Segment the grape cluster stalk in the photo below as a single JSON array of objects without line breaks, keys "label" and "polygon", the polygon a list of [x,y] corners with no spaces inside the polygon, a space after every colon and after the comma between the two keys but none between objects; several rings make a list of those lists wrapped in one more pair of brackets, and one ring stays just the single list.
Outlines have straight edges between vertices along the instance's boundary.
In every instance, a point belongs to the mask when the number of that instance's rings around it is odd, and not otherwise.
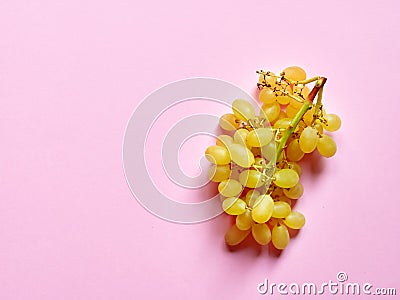
[{"label": "grape cluster stalk", "polygon": [[319,76],[307,79],[305,70],[297,66],[286,67],[278,76],[269,71],[258,70],[259,79],[257,84],[262,105],[258,115],[251,103],[242,99],[235,99],[232,104],[232,112],[222,115],[219,121],[219,125],[225,133],[217,137],[216,144],[208,147],[205,152],[205,156],[212,164],[208,174],[211,181],[217,182],[224,212],[235,218],[235,224],[229,228],[225,235],[225,243],[230,246],[238,245],[250,234],[259,245],[266,245],[271,242],[274,247],[281,250],[288,246],[290,239],[289,229],[300,230],[305,224],[305,216],[294,208],[295,201],[303,195],[304,189],[299,179],[302,174],[302,169],[298,162],[306,155],[315,151],[328,158],[333,156],[337,150],[337,145],[328,133],[338,130],[341,126],[341,120],[337,114],[327,114],[322,103],[323,89],[327,79]]}]

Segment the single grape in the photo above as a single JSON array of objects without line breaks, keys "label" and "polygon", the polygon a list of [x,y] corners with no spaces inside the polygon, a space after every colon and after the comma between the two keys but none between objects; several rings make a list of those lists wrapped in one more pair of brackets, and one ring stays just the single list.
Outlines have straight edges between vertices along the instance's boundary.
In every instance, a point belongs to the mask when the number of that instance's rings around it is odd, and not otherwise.
[{"label": "single grape", "polygon": [[339,116],[335,114],[327,114],[325,117],[327,124],[323,123],[323,126],[327,131],[332,132],[337,131],[341,126],[341,120]]},{"label": "single grape", "polygon": [[264,104],[261,109],[260,112],[260,117],[263,118],[267,119],[270,123],[273,123],[279,117],[280,113],[280,105],[276,102],[275,102],[271,104]]},{"label": "single grape", "polygon": [[275,102],[276,101],[276,97],[275,93],[271,88],[267,87],[261,90],[259,96],[260,101],[266,104],[271,104]]},{"label": "single grape", "polygon": [[239,123],[237,123],[234,114],[227,113],[229,114],[225,114],[220,117],[219,122],[220,127],[225,130],[230,131],[236,130],[239,126]]},{"label": "single grape", "polygon": [[299,144],[299,140],[298,139],[295,139],[291,142],[290,142],[286,150],[286,155],[288,160],[290,161],[294,161],[294,162],[298,161],[302,159],[304,155],[304,153],[301,149]]},{"label": "single grape", "polygon": [[249,132],[246,137],[246,144],[250,147],[261,147],[267,144],[273,139],[274,135],[271,129],[272,128],[257,128]]},{"label": "single grape", "polygon": [[282,169],[275,172],[274,176],[275,178],[274,183],[278,186],[282,188],[289,188],[293,187],[298,183],[299,179],[299,177],[295,170],[289,169]]},{"label": "single grape", "polygon": [[254,163],[255,161],[253,153],[246,147],[240,144],[233,143],[229,148],[229,153],[231,158],[233,162],[242,167],[247,168],[251,167]]},{"label": "single grape", "polygon": [[255,222],[260,223],[264,223],[268,221],[272,215],[274,204],[273,200],[270,195],[262,195],[257,198],[256,202],[253,207],[252,212],[252,217]]},{"label": "single grape", "polygon": [[317,122],[314,124],[314,127],[318,132],[321,136],[323,133],[323,127],[321,123]]},{"label": "single grape", "polygon": [[314,151],[317,145],[319,138],[317,129],[313,128],[314,127],[307,126],[300,135],[299,142],[300,149],[305,153],[310,153]]},{"label": "single grape", "polygon": [[271,236],[272,244],[273,242],[274,247],[280,250],[286,248],[290,240],[289,232],[285,226],[278,223],[273,228]]},{"label": "single grape", "polygon": [[277,102],[282,105],[286,105],[290,103],[291,97],[290,97],[286,95],[281,95],[277,97]]},{"label": "single grape", "polygon": [[275,141],[273,141],[262,147],[261,148],[261,152],[263,156],[264,157],[269,161],[273,160],[275,158],[276,152],[276,145]]},{"label": "single grape", "polygon": [[227,135],[220,135],[217,137],[216,144],[216,145],[221,146],[225,146],[223,147],[228,148],[229,145],[233,143],[233,138],[231,136]]},{"label": "single grape", "polygon": [[286,196],[291,199],[298,199],[303,195],[304,189],[303,185],[299,182],[295,185],[295,186],[289,189],[284,189],[284,191],[283,191]]},{"label": "single grape", "polygon": [[245,201],[249,207],[253,207],[257,199],[260,195],[260,192],[257,190],[251,189],[253,190],[249,190],[246,194]]},{"label": "single grape", "polygon": [[292,169],[296,171],[297,174],[298,172],[299,178],[302,174],[302,169],[300,165],[298,163],[294,162],[287,162],[288,165],[290,169]]},{"label": "single grape", "polygon": [[278,120],[277,120],[273,126],[274,129],[286,129],[290,127],[292,123],[292,120],[289,118],[283,118]]},{"label": "single grape", "polygon": [[242,129],[238,129],[234,134],[233,139],[234,143],[240,144],[244,146],[248,146],[246,144],[246,139],[249,132],[247,129],[241,128]]},{"label": "single grape", "polygon": [[268,226],[264,223],[260,223],[262,224],[253,224],[252,227],[252,234],[257,243],[261,245],[267,245],[271,240],[271,231]]},{"label": "single grape", "polygon": [[235,224],[226,232],[225,237],[225,241],[227,245],[232,246],[238,245],[240,243],[247,237],[250,232],[250,228],[249,230],[239,230]]},{"label": "single grape", "polygon": [[212,165],[208,171],[208,176],[211,181],[216,182],[220,182],[229,178],[231,173],[230,165]]},{"label": "single grape", "polygon": [[293,81],[301,81],[306,79],[306,72],[301,68],[297,66],[291,66],[286,68],[282,71],[286,74],[284,76],[289,79]]},{"label": "single grape", "polygon": [[277,218],[286,218],[289,214],[291,212],[291,208],[289,204],[283,201],[278,201],[274,202],[274,207],[272,215],[272,217]]},{"label": "single grape", "polygon": [[219,193],[226,197],[234,197],[240,194],[243,188],[239,181],[232,179],[228,179],[221,181],[218,186]]},{"label": "single grape", "polygon": [[236,226],[241,230],[245,230],[250,229],[253,223],[254,223],[252,219],[251,212],[249,209],[246,209],[244,213],[241,214],[236,217]]},{"label": "single grape", "polygon": [[254,108],[251,103],[245,100],[241,99],[236,99],[232,104],[232,109],[235,117],[240,120],[247,121],[250,119],[254,119],[255,117],[255,113]]},{"label": "single grape", "polygon": [[305,219],[304,215],[297,211],[291,211],[291,212],[284,220],[284,224],[290,228],[295,229],[299,229],[303,227],[305,223]]},{"label": "single grape", "polygon": [[225,165],[229,164],[231,159],[230,156],[229,152],[225,147],[216,145],[212,145],[207,148],[205,152],[205,156],[207,160],[215,164],[220,165]]},{"label": "single grape", "polygon": [[222,207],[225,212],[230,215],[238,215],[243,214],[246,210],[246,203],[242,199],[234,197],[230,197],[230,198],[225,199],[222,204]]},{"label": "single grape", "polygon": [[301,106],[300,107],[296,107],[290,104],[286,107],[286,111],[287,117],[288,117],[292,119],[294,118],[299,111]]},{"label": "single grape", "polygon": [[260,172],[256,170],[244,170],[239,176],[239,180],[242,185],[249,188],[257,188],[262,186],[263,185],[263,181],[264,175]]},{"label": "single grape", "polygon": [[319,153],[323,156],[328,157],[328,158],[333,156],[336,153],[337,149],[336,143],[334,141],[331,137],[325,134],[322,134],[322,137],[318,140],[317,149]]}]

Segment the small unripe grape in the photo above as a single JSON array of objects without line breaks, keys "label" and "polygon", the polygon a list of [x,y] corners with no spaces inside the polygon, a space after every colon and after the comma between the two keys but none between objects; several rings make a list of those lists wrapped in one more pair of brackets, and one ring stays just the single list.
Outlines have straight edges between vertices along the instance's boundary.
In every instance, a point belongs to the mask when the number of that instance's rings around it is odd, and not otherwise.
[{"label": "small unripe grape", "polygon": [[216,182],[220,182],[229,178],[231,173],[230,165],[212,165],[208,171],[208,176],[211,181]]},{"label": "small unripe grape", "polygon": [[283,201],[278,201],[274,202],[274,207],[272,215],[272,217],[277,218],[286,218],[289,214],[291,212],[291,208],[289,204]]},{"label": "small unripe grape", "polygon": [[327,157],[331,157],[336,153],[337,149],[336,143],[334,141],[331,137],[325,134],[322,134],[322,137],[318,140],[317,147],[318,152],[323,156]]},{"label": "small unripe grape", "polygon": [[326,121],[327,119],[327,124],[323,124],[323,126],[327,131],[332,132],[337,131],[341,126],[341,120],[339,116],[335,114],[327,114],[325,117]]},{"label": "small unripe grape", "polygon": [[225,165],[229,164],[231,159],[230,156],[229,152],[225,147],[216,145],[212,145],[207,148],[205,152],[205,156],[207,160],[215,164],[220,165]]},{"label": "small unripe grape", "polygon": [[229,113],[227,114],[225,114],[220,117],[219,122],[220,127],[225,130],[230,131],[236,130],[239,126],[239,123],[236,122],[236,119],[234,115]]},{"label": "small unripe grape", "polygon": [[303,227],[305,223],[305,219],[304,215],[299,212],[296,211],[292,211],[284,220],[285,225],[293,229],[299,229]]},{"label": "small unripe grape", "polygon": [[227,135],[220,135],[217,137],[216,144],[216,145],[221,146],[225,146],[223,147],[228,148],[229,145],[233,143],[233,138],[231,136]]},{"label": "small unripe grape", "polygon": [[262,186],[263,185],[263,181],[264,175],[260,172],[256,170],[244,170],[239,176],[239,180],[242,185],[249,188],[257,188]]},{"label": "small unripe grape", "polygon": [[244,146],[248,146],[246,144],[246,139],[249,132],[247,129],[241,128],[242,129],[238,129],[234,134],[233,139],[234,143],[240,144]]},{"label": "small unripe grape", "polygon": [[253,153],[246,147],[240,144],[233,143],[229,148],[229,153],[231,158],[233,162],[240,166],[244,168],[248,168],[252,165],[253,165],[255,161]]},{"label": "small unripe grape", "polygon": [[264,223],[260,223],[262,224],[253,224],[252,227],[252,234],[257,243],[261,245],[267,245],[271,240],[271,231],[268,226]]},{"label": "small unripe grape", "polygon": [[256,201],[260,195],[260,192],[256,190],[250,190],[246,193],[245,202],[247,203],[249,207],[253,207]]},{"label": "small unripe grape", "polygon": [[220,182],[218,186],[219,193],[226,197],[234,197],[241,193],[241,192],[243,188],[239,181],[232,179],[228,179]]},{"label": "small unripe grape", "polygon": [[240,243],[247,237],[250,232],[250,228],[249,230],[242,230],[238,229],[236,225],[234,225],[226,232],[225,237],[225,241],[227,245],[232,246],[238,245]]},{"label": "small unripe grape", "polygon": [[290,169],[292,169],[298,173],[299,177],[302,175],[302,169],[300,165],[298,163],[294,162],[288,162],[288,165]]},{"label": "small unripe grape", "polygon": [[271,104],[275,102],[276,100],[276,96],[274,91],[270,88],[266,87],[261,90],[259,96],[260,101],[266,104]]},{"label": "small unripe grape", "polygon": [[286,189],[283,191],[286,196],[291,199],[298,199],[303,195],[304,189],[303,185],[299,182],[295,185],[295,186],[289,189]]},{"label": "small unripe grape", "polygon": [[283,225],[278,224],[273,227],[273,228],[271,236],[272,244],[273,242],[274,247],[280,250],[285,249],[288,244],[290,240],[289,232],[288,232],[287,228]]},{"label": "small unripe grape", "polygon": [[254,223],[252,219],[251,212],[249,209],[246,209],[244,213],[241,214],[236,217],[236,226],[241,230],[245,230],[250,229],[253,223]]},{"label": "small unripe grape", "polygon": [[317,145],[319,138],[317,129],[313,128],[314,127],[307,126],[300,135],[299,142],[300,149],[305,153],[310,153],[314,151]]},{"label": "small unripe grape", "polygon": [[299,144],[299,140],[297,139],[295,139],[291,142],[290,142],[286,150],[286,155],[288,160],[296,162],[302,159],[304,155],[304,153],[301,149]]},{"label": "small unripe grape", "polygon": [[236,118],[240,120],[247,121],[250,119],[254,119],[255,117],[255,113],[254,108],[251,103],[245,100],[241,99],[236,99],[232,104],[232,109],[234,114]]},{"label": "small unripe grape", "polygon": [[306,72],[301,68],[297,66],[291,66],[286,68],[282,71],[286,74],[284,76],[289,79],[293,81],[301,81],[306,79]]},{"label": "small unripe grape", "polygon": [[297,184],[299,180],[299,176],[298,175],[294,170],[290,169],[281,169],[274,174],[275,179],[274,182],[276,185],[282,188],[289,188],[293,187]]},{"label": "small unripe grape", "polygon": [[273,200],[270,195],[262,195],[257,198],[256,202],[253,207],[252,212],[252,217],[255,222],[260,223],[264,223],[268,221],[272,215],[274,204]]},{"label": "small unripe grape", "polygon": [[242,199],[234,197],[230,197],[230,198],[225,199],[222,204],[222,207],[225,212],[230,215],[238,215],[243,214],[246,210],[246,203]]},{"label": "small unripe grape", "polygon": [[273,132],[272,132],[271,128],[257,128],[252,131],[249,132],[246,137],[246,144],[250,147],[261,147],[267,144],[271,141],[274,136]]},{"label": "small unripe grape", "polygon": [[279,117],[280,113],[280,105],[276,102],[275,102],[271,104],[264,104],[261,109],[260,112],[260,117],[268,120],[268,122],[273,123]]}]

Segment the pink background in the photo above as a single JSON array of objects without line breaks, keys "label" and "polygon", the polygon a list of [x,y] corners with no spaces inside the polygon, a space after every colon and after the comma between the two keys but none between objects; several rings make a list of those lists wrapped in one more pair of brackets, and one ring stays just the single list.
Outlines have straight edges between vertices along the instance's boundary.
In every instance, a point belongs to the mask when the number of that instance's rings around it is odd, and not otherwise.
[{"label": "pink background", "polygon": [[[376,287],[396,287],[400,293],[399,243],[398,154],[399,148],[398,109],[400,34],[400,1],[262,1],[163,1],[85,0],[55,1],[1,0],[0,5],[0,282],[0,300],[31,299],[255,299],[273,297],[259,295],[255,287],[266,277],[275,282],[335,281],[337,272],[345,270],[353,282],[371,282]],[[339,150],[334,158],[321,161],[313,170],[305,168],[305,195],[297,206],[307,217],[307,225],[279,258],[249,242],[248,247],[231,252],[224,246],[223,235],[229,224],[229,218],[221,217],[198,225],[182,225],[165,222],[144,210],[133,198],[124,177],[121,153],[124,129],[133,110],[146,95],[165,83],[192,76],[210,76],[230,81],[251,92],[257,79],[254,70],[261,68],[277,71],[292,63],[304,66],[310,75],[324,75],[328,77],[325,97],[327,110],[342,115],[343,129],[335,135]],[[183,150],[187,156],[202,154]]]}]

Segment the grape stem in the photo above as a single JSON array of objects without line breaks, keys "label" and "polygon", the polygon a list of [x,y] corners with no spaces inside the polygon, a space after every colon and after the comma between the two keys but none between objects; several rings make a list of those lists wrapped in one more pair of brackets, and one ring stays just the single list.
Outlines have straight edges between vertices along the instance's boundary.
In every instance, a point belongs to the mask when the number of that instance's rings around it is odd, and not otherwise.
[{"label": "grape stem", "polygon": [[[314,99],[318,92],[317,109],[321,106],[322,97],[322,89],[327,80],[328,79],[324,77],[320,77],[317,81],[311,92],[309,94],[307,98],[308,101],[304,102],[301,108],[293,119],[290,127],[285,130],[279,142],[275,155],[275,161],[270,161],[267,167],[272,167],[272,164],[277,162],[289,138],[293,133],[297,127],[300,121],[311,106]],[[321,93],[319,93],[320,89]]]}]

